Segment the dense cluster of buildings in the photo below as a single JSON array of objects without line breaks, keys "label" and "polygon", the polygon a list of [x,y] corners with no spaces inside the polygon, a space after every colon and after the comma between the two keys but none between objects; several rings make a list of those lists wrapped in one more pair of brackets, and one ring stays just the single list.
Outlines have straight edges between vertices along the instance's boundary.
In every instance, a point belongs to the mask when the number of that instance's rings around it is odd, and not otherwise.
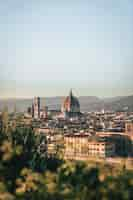
[{"label": "dense cluster of buildings", "polygon": [[[48,151],[50,155],[54,154],[56,151],[56,146],[63,142],[63,148],[64,158],[69,159],[76,159],[85,160],[91,157],[95,158],[96,157],[102,158],[115,157],[133,157],[133,113],[121,112],[105,112],[103,109],[101,112],[81,113],[80,108],[80,104],[77,97],[74,96],[72,90],[71,90],[68,96],[64,100],[61,106],[61,110],[48,110],[48,107],[42,108],[40,98],[36,96],[33,100],[33,103],[29,113],[31,116],[32,121],[31,123],[37,134],[45,134],[48,139],[47,146]],[[60,137],[60,140],[56,139]]]},{"label": "dense cluster of buildings", "polygon": [[64,158],[69,159],[86,160],[90,158],[105,158],[128,157],[133,157],[133,113],[124,111],[125,112],[107,112],[103,110],[100,112],[84,112],[84,113],[80,111],[80,104],[78,99],[73,94],[72,89],[68,96],[64,99],[60,110],[49,110],[47,106],[42,107],[40,97],[35,97],[31,106],[19,121],[18,126],[26,125],[32,127],[35,131],[36,134],[41,134],[46,136],[48,142],[40,144],[43,146],[47,145],[46,149],[49,156],[54,156],[58,152],[60,147],[63,154]]}]

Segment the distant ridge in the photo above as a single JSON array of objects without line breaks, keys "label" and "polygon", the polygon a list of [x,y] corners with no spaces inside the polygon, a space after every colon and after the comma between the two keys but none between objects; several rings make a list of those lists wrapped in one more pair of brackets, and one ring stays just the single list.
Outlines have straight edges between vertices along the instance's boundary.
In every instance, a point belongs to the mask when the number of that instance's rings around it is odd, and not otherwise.
[{"label": "distant ridge", "polygon": [[[116,111],[121,110],[128,109],[128,111],[133,111],[133,95],[129,96],[126,96],[106,98],[101,98],[94,96],[80,96],[79,99],[81,107],[81,111],[99,111],[104,108],[106,110],[112,110]],[[24,98],[20,99],[11,98],[9,99],[1,99],[0,102],[0,110],[2,110],[4,106],[8,106],[10,112],[12,112],[13,111],[15,106],[16,106],[17,111],[22,112],[27,110],[27,107],[31,106],[32,102],[32,99],[28,99]],[[61,96],[63,97],[45,97],[47,98],[41,97],[41,105],[42,107],[47,106],[50,108],[48,109],[60,109],[62,103],[65,97]]]}]

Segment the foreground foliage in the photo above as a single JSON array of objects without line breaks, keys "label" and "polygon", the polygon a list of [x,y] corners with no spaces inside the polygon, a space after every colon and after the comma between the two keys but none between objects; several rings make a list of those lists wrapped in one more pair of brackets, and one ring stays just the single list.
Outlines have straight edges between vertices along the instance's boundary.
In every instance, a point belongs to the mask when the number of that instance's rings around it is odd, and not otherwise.
[{"label": "foreground foliage", "polygon": [[0,200],[68,200],[91,200],[100,199],[105,200],[112,199],[127,200],[132,199],[133,193],[133,172],[123,169],[116,168],[109,166],[93,166],[89,167],[88,163],[67,161],[67,162],[57,159],[59,158],[50,159],[46,156],[42,156],[38,151],[38,147],[41,141],[46,139],[39,136],[35,136],[34,132],[30,129],[25,128],[21,129],[20,128],[14,130],[7,134],[8,133],[0,132]]}]

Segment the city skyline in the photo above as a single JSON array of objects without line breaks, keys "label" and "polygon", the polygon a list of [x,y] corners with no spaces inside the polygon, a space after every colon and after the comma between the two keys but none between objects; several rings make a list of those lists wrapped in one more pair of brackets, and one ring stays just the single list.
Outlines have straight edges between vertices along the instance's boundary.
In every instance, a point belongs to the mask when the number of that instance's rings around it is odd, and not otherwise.
[{"label": "city skyline", "polygon": [[132,67],[133,63],[132,55],[133,49],[133,25],[132,27],[133,16],[132,12],[133,8],[133,2],[129,0],[116,1],[112,0],[108,2],[104,0],[99,2],[98,0],[92,1],[83,0],[63,2],[59,0],[55,1],[36,1],[32,0],[20,2],[13,0],[12,2],[5,0],[0,3],[0,44],[1,42],[0,51],[1,56],[0,63],[1,72],[0,75],[0,83],[1,98],[18,97],[29,98],[35,96],[67,96],[69,89],[73,87],[77,96],[97,96],[101,97],[124,96],[133,95],[132,87],[133,83],[132,75],[133,71]]}]

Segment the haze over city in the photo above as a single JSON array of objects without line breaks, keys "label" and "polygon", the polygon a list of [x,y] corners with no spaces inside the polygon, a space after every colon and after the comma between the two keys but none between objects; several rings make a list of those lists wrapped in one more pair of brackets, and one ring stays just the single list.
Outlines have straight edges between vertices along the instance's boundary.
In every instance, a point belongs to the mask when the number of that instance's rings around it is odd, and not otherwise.
[{"label": "haze over city", "polygon": [[133,86],[132,70],[133,62],[132,56],[133,48],[133,25],[132,27],[133,16],[132,12],[133,8],[133,2],[130,0],[113,0],[109,1],[103,0],[84,0],[52,1],[54,0],[44,1],[24,0],[20,2],[16,0],[5,0],[0,2],[0,53],[1,57],[0,62],[0,67],[1,71],[0,76],[0,83],[1,98],[14,97],[31,97],[36,95],[43,96],[62,96],[67,94],[70,88],[73,88],[78,96],[90,95],[101,96],[108,96],[133,95],[132,85]]}]

